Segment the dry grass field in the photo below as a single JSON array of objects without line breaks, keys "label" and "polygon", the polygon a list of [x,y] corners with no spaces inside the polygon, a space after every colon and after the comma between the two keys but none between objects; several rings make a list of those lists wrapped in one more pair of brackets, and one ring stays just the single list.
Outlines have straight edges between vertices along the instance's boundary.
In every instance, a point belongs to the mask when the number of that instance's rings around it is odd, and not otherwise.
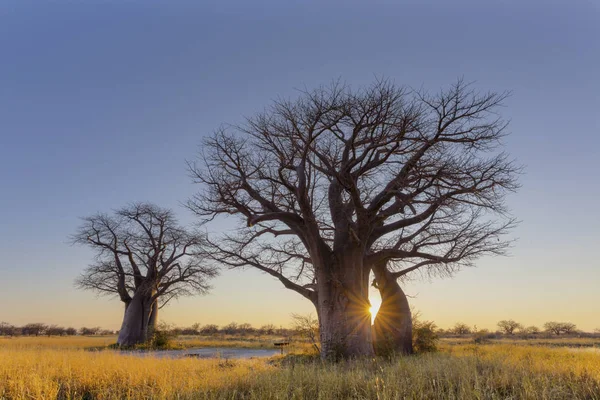
[{"label": "dry grass field", "polygon": [[[585,347],[593,347],[600,348],[600,337],[574,337],[551,337],[529,338],[526,339],[521,337],[504,337],[497,339],[486,339],[484,343],[493,344],[508,344],[524,346],[562,347],[570,347],[574,348]],[[443,338],[441,342],[450,345],[462,345],[472,343],[473,339],[472,335],[467,335],[466,337],[452,338]]]},{"label": "dry grass field", "polygon": [[[59,348],[86,349],[101,349],[116,343],[117,339],[116,335],[109,336],[52,336],[48,337],[44,336],[23,336],[7,338],[5,337],[0,337],[0,348],[6,347],[19,348],[48,348],[55,349]],[[191,336],[179,336],[171,341],[169,348],[178,349],[212,347],[242,348],[255,349],[270,349],[274,348],[273,342],[282,340],[282,337],[254,335],[243,336],[237,335],[229,335]],[[293,352],[301,352],[306,350],[310,350],[311,346],[307,342],[296,339],[291,342],[289,350]]]},{"label": "dry grass field", "polygon": [[[268,359],[242,360],[210,359],[173,359],[125,355],[113,350],[93,351],[89,349],[114,342],[114,337],[95,337],[41,338],[0,339],[0,399],[297,399],[576,399],[600,399],[600,351],[596,348],[549,347],[544,345],[498,344],[442,344],[440,352],[398,358],[388,361],[380,359],[350,361],[337,364],[325,364],[305,354],[296,354]],[[222,345],[223,340],[211,342],[200,338],[182,338],[190,345]],[[234,345],[240,345],[248,339],[240,338]]]}]

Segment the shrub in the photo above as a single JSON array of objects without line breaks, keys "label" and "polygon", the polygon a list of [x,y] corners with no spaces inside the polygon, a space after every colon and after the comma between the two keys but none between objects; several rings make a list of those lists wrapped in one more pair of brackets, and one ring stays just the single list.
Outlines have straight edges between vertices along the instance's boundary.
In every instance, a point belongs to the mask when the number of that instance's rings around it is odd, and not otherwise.
[{"label": "shrub", "polygon": [[540,333],[542,331],[536,326],[530,326],[526,328],[525,327],[525,332],[528,334],[532,335],[536,335]]},{"label": "shrub", "polygon": [[476,344],[482,344],[489,343],[491,338],[492,339],[496,338],[496,335],[486,330],[482,330],[475,332],[473,335],[473,342]]},{"label": "shrub", "polygon": [[319,340],[319,323],[318,319],[311,314],[303,315],[292,313],[293,328],[295,333],[304,338],[308,339],[317,353],[320,353]]},{"label": "shrub", "polygon": [[18,328],[14,326],[11,324],[4,322],[0,322],[0,336],[14,336],[19,334],[21,332],[18,332]]},{"label": "shrub", "polygon": [[437,345],[439,338],[436,332],[437,328],[434,322],[430,321],[424,321],[422,322],[417,320],[413,322],[413,345],[415,352],[421,353],[424,352],[432,352],[437,351]]},{"label": "shrub", "polygon": [[277,328],[272,324],[266,324],[268,325],[263,325],[263,326],[258,329],[260,330],[258,330],[260,334],[269,335],[273,335],[275,332]]},{"label": "shrub", "polygon": [[24,325],[21,329],[22,334],[28,336],[37,336],[45,334],[46,328],[47,330],[47,325],[46,325],[42,323],[31,323]]},{"label": "shrub", "polygon": [[165,323],[160,323],[154,331],[153,335],[150,339],[150,347],[156,349],[165,349],[173,347],[173,340],[177,335],[169,325]]},{"label": "shrub", "polygon": [[88,336],[92,335],[96,335],[100,332],[101,328],[99,327],[94,327],[90,328],[86,327],[82,327],[79,331],[81,335]]},{"label": "shrub", "polygon": [[238,326],[238,332],[243,335],[251,334],[255,332],[255,328],[249,323],[243,323]]},{"label": "shrub", "polygon": [[221,332],[227,334],[236,334],[238,331],[238,324],[234,322],[231,323],[225,326],[221,329]]},{"label": "shrub", "polygon": [[200,329],[200,333],[206,335],[210,335],[215,334],[219,332],[219,328],[217,325],[211,324],[207,324],[209,325],[205,325]]}]

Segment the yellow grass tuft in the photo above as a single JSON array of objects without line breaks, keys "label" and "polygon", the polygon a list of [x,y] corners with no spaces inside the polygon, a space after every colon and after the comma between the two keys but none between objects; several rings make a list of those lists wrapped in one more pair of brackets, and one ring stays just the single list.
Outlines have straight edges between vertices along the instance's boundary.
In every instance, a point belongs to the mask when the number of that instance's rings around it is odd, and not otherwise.
[{"label": "yellow grass tuft", "polygon": [[8,347],[13,348],[70,348],[77,349],[108,346],[117,342],[117,336],[113,335],[109,336],[64,336],[66,337],[54,336],[49,337],[43,336],[36,337],[32,336],[6,337],[0,337],[0,349]]},{"label": "yellow grass tuft", "polygon": [[183,398],[193,398],[200,393],[208,393],[212,390],[235,390],[236,386],[247,385],[250,376],[273,368],[263,361],[233,361],[214,359],[173,359],[126,355],[113,351],[92,352],[83,350],[65,350],[34,348],[9,348],[5,347],[0,349],[0,398],[17,399],[91,398],[98,399]]}]

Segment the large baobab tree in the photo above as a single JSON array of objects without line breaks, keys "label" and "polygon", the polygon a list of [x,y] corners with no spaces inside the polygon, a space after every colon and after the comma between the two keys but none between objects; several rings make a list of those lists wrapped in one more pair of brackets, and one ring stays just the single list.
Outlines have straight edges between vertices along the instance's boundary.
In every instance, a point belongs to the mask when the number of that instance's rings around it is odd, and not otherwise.
[{"label": "large baobab tree", "polygon": [[114,215],[98,214],[83,219],[83,223],[73,238],[74,242],[91,247],[96,253],[96,260],[86,268],[76,282],[78,287],[95,291],[101,294],[118,296],[125,305],[125,312],[117,343],[125,347],[143,342],[150,338],[156,325],[158,310],[172,299],[182,295],[203,294],[209,289],[208,280],[217,274],[215,268],[204,262],[202,242],[202,236],[180,226],[171,211],[149,203],[139,203],[117,210]]},{"label": "large baobab tree", "polygon": [[216,250],[210,254],[227,265],[255,267],[279,279],[286,287],[299,293],[315,304],[320,325],[321,355],[326,358],[373,354],[368,298],[369,276],[372,267],[395,261],[416,263],[437,260],[443,265],[450,265],[434,243],[418,243],[421,228],[433,218],[460,227],[475,219],[471,226],[489,224],[496,229],[507,224],[503,200],[505,193],[515,189],[516,168],[506,155],[496,150],[507,125],[496,113],[506,94],[479,94],[461,82],[436,95],[410,90],[385,81],[378,81],[369,87],[356,91],[338,83],[301,94],[296,101],[280,100],[242,125],[219,130],[205,140],[200,161],[190,165],[195,181],[203,188],[188,204],[206,222],[220,215],[237,215],[244,221],[238,233],[210,239]]}]

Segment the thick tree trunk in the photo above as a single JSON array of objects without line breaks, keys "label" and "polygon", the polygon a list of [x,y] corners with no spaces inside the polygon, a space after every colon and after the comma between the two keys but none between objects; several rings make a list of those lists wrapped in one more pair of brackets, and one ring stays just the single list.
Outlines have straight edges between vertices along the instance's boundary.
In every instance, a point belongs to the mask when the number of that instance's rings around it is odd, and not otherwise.
[{"label": "thick tree trunk", "polygon": [[151,295],[145,294],[145,290],[138,290],[133,297],[126,309],[122,325],[119,334],[117,343],[121,346],[131,346],[143,343],[147,340],[147,330],[152,306],[151,299]]},{"label": "thick tree trunk", "polygon": [[321,358],[331,360],[373,355],[368,295],[369,282],[368,277],[368,269],[365,275],[362,261],[363,257],[362,252],[356,251],[347,251],[330,265],[318,269],[318,297],[317,306],[320,328]]},{"label": "thick tree trunk", "polygon": [[128,307],[131,302],[130,298],[129,300],[124,301],[124,309],[126,313]]},{"label": "thick tree trunk", "polygon": [[152,338],[156,329],[158,321],[158,300],[156,300],[152,303],[151,310],[148,325],[147,334],[147,338],[150,339]]},{"label": "thick tree trunk", "polygon": [[408,300],[397,281],[387,269],[385,263],[379,265],[373,266],[373,270],[377,286],[382,300],[381,305],[375,319],[373,328],[374,334],[374,346],[376,354],[380,355],[403,354],[413,354],[412,335],[412,317]]}]

